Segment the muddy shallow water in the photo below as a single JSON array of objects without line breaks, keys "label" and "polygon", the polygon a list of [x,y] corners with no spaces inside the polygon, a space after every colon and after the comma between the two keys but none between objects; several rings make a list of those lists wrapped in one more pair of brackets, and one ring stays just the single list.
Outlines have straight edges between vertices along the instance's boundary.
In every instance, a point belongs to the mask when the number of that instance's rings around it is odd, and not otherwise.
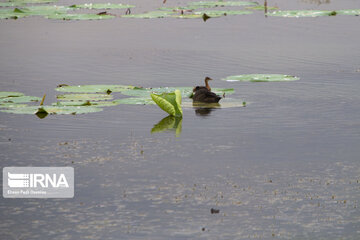
[{"label": "muddy shallow water", "polygon": [[[19,91],[29,95],[41,96],[46,93],[48,103],[54,102],[57,92],[53,89],[59,84],[127,84],[147,87],[170,86],[191,86],[200,84],[205,76],[213,77],[212,86],[224,88],[232,87],[237,91],[231,96],[248,102],[246,107],[215,109],[206,115],[196,114],[195,109],[185,108],[180,137],[172,131],[151,134],[151,129],[167,115],[156,106],[123,105],[107,108],[102,112],[83,115],[57,115],[39,119],[35,116],[0,113],[0,151],[1,167],[14,166],[71,166],[75,168],[75,197],[71,199],[0,199],[0,239],[358,239],[360,226],[359,200],[360,196],[360,94],[360,48],[358,43],[360,17],[344,16],[309,18],[290,18],[266,17],[259,11],[251,15],[214,18],[204,22],[199,19],[117,19],[100,21],[57,21],[37,17],[0,21],[0,91]],[[249,73],[281,73],[299,76],[301,81],[265,83],[231,83],[219,80],[226,76]],[[360,8],[358,1],[330,1],[326,4],[315,4],[311,1],[284,1],[268,1],[269,6],[276,5],[282,9],[339,9]],[[133,4],[138,6],[134,11],[143,12],[161,6],[161,1],[138,1]],[[220,209],[220,214],[211,214],[210,208]],[[58,4],[73,3],[68,0]]]}]

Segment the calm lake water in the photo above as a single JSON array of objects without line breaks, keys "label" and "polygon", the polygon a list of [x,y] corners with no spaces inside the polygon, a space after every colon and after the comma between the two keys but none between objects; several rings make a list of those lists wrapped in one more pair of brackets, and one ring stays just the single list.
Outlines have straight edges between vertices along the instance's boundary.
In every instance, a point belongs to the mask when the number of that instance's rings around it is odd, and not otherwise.
[{"label": "calm lake water", "polygon": [[[121,84],[147,87],[170,86],[192,86],[201,84],[205,76],[213,77],[212,87],[234,88],[236,92],[231,96],[247,102],[247,107],[216,109],[205,115],[196,114],[195,109],[184,108],[181,136],[175,137],[174,131],[151,134],[151,129],[167,115],[156,106],[126,105],[105,108],[103,112],[81,115],[54,115],[41,119],[31,115],[17,115],[0,112],[0,166],[72,166],[75,170],[75,197],[71,199],[0,199],[0,239],[359,239],[360,233],[360,44],[360,17],[344,16],[309,18],[264,17],[262,11],[250,15],[213,18],[205,22],[199,19],[119,19],[96,21],[57,21],[37,17],[0,21],[0,91],[21,91],[28,95],[41,96],[47,94],[46,103],[55,102],[57,92],[53,89],[60,84]],[[331,10],[360,8],[359,0],[330,0],[323,4],[308,0],[269,0],[268,5],[288,9],[318,9]],[[250,73],[279,73],[299,76],[301,81],[266,83],[232,83],[219,80],[227,76]],[[134,14],[162,7],[162,1],[121,1],[135,4]],[[168,6],[183,5],[189,1],[173,2],[168,0]],[[220,214],[210,214],[210,208],[220,209]],[[76,3],[69,1],[60,1],[58,5]]]}]

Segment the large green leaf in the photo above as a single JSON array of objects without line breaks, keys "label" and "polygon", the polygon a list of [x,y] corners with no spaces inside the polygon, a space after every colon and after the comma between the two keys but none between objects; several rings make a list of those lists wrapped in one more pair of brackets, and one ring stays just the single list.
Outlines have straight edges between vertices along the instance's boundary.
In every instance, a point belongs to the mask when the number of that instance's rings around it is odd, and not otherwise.
[{"label": "large green leaf", "polygon": [[133,14],[123,15],[120,17],[127,18],[143,18],[147,19],[156,18],[163,18],[171,16],[171,15],[175,13],[171,11],[151,11],[153,12],[149,12],[141,14]]},{"label": "large green leaf", "polygon": [[151,96],[154,102],[163,110],[169,114],[176,117],[181,117],[183,113],[182,114],[181,101],[181,94],[180,90],[176,90],[172,93],[163,93],[159,95],[157,94],[151,94]]},{"label": "large green leaf", "polygon": [[[266,15],[270,16],[289,17],[312,17],[325,16],[329,16],[334,15],[334,12],[332,11],[320,10],[289,10],[287,11],[277,11],[271,12]],[[336,16],[336,13],[335,14]]]},{"label": "large green leaf", "polygon": [[54,15],[49,15],[45,17],[49,19],[66,20],[102,20],[115,18],[116,17],[112,15],[102,14],[101,15],[95,14],[52,14]]},{"label": "large green leaf", "polygon": [[63,94],[57,96],[57,99],[69,101],[98,101],[109,100],[113,98],[113,96],[108,94]]},{"label": "large green leaf", "polygon": [[24,94],[20,92],[0,92],[0,98],[13,97],[25,96],[24,95]]},{"label": "large green leaf", "polygon": [[244,82],[271,82],[288,81],[292,81],[299,80],[299,77],[291,76],[292,75],[274,74],[247,74],[243,75],[240,75],[230,76],[223,79],[221,79],[230,82],[235,82],[239,81]]},{"label": "large green leaf", "polygon": [[190,2],[188,5],[192,7],[201,8],[209,8],[227,6],[254,6],[259,4],[257,2],[241,1],[200,1],[198,2]]},{"label": "large green leaf", "polygon": [[95,107],[89,106],[28,106],[24,107],[20,107],[5,109],[0,109],[0,111],[5,112],[17,114],[40,114],[38,113],[47,114],[80,114],[103,111],[102,110],[102,108]]},{"label": "large green leaf", "polygon": [[78,4],[69,6],[72,8],[81,9],[124,9],[136,7],[133,5],[121,4],[103,3],[87,3],[85,4]]},{"label": "large green leaf", "polygon": [[121,92],[127,90],[133,89],[136,88],[132,86],[118,85],[86,85],[70,86],[66,86],[68,85],[64,86],[58,87],[54,90],[58,91],[63,92],[86,93],[92,93],[111,92]]},{"label": "large green leaf", "polygon": [[33,96],[20,96],[16,97],[12,97],[0,98],[0,103],[24,103],[33,102],[37,102],[41,101],[41,98]]}]

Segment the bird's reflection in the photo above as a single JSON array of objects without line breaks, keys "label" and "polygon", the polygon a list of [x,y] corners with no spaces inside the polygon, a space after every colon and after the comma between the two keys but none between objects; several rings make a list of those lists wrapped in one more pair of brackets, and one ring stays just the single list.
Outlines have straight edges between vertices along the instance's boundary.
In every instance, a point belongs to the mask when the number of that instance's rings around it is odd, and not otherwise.
[{"label": "bird's reflection", "polygon": [[205,103],[193,102],[193,104],[192,104],[195,110],[195,114],[199,116],[206,116],[211,115],[209,114],[217,108],[219,108],[222,106],[218,103]]},{"label": "bird's reflection", "polygon": [[180,117],[175,117],[170,115],[164,118],[156,124],[154,126],[151,130],[151,133],[155,133],[167,131],[175,131],[176,138],[177,137],[179,137],[181,133],[182,129],[182,118]]}]

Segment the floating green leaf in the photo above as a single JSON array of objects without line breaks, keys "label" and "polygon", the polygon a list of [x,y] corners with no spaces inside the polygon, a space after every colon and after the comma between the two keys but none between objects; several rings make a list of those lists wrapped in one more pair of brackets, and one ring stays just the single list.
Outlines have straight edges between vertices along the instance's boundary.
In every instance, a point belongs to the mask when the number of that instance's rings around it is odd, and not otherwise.
[{"label": "floating green leaf", "polygon": [[39,113],[56,114],[80,114],[96,112],[102,111],[102,108],[87,106],[40,106],[42,107],[36,106],[28,106],[24,107],[20,107],[5,109],[0,109],[0,111],[5,112],[17,114],[35,114]]},{"label": "floating green leaf", "polygon": [[195,109],[202,108],[214,109],[221,108],[227,108],[242,107],[244,106],[244,102],[242,100],[229,98],[223,98],[220,103],[206,103],[196,102],[192,102],[186,101],[188,102],[183,102],[182,107],[185,108],[197,108]]},{"label": "floating green leaf", "polygon": [[133,98],[126,98],[114,100],[114,102],[118,103],[119,104],[127,104],[144,105],[155,104],[153,100],[151,98],[135,97]]},{"label": "floating green leaf", "polygon": [[67,86],[57,87],[55,90],[57,91],[64,92],[92,93],[96,93],[107,92],[105,93],[112,92],[121,92],[127,90],[135,89],[136,87],[131,86],[119,85],[79,85],[77,86]]},{"label": "floating green leaf", "polygon": [[[184,98],[192,97],[193,91],[193,87],[161,87],[159,88],[136,88],[129,90],[122,91],[121,93],[128,96],[132,96],[143,97],[147,98],[151,93],[159,94],[164,93],[170,93],[176,91],[174,90],[179,90]],[[235,90],[232,88],[223,89],[219,88],[213,88],[212,91],[216,93],[221,95],[224,93],[228,94],[232,94]]]},{"label": "floating green leaf", "polygon": [[182,118],[180,117],[175,117],[170,115],[164,118],[152,128],[151,133],[156,133],[165,131],[170,130],[175,130],[177,138],[180,134],[182,129]]},{"label": "floating green leaf", "polygon": [[211,17],[223,16],[230,15],[243,15],[252,14],[252,12],[250,11],[245,11],[241,10],[237,11],[231,10],[205,10],[203,11],[195,11],[194,14],[206,14]]},{"label": "floating green leaf", "polygon": [[359,16],[360,14],[360,9],[351,9],[347,10],[338,10],[335,12],[339,15],[350,15]]},{"label": "floating green leaf", "polygon": [[101,107],[114,106],[119,105],[119,103],[115,101],[78,101],[60,101],[56,103],[51,104],[54,106],[88,106]]},{"label": "floating green leaf", "polygon": [[182,116],[181,99],[181,94],[180,90],[176,90],[172,93],[163,93],[159,95],[155,94],[151,94],[151,96],[155,103],[163,110],[171,115],[176,117],[180,117]]},{"label": "floating green leaf", "polygon": [[215,7],[232,6],[254,6],[259,4],[255,2],[243,1],[200,1],[198,2],[192,2],[188,4],[189,6],[199,8],[211,8]]},{"label": "floating green leaf", "polygon": [[189,10],[193,10],[197,8],[195,7],[188,6],[182,7],[183,6],[179,6],[177,7],[163,7],[159,8],[159,10],[166,11],[177,11],[186,10],[184,11]]},{"label": "floating green leaf", "polygon": [[57,98],[58,99],[69,101],[98,101],[109,100],[113,98],[113,96],[108,94],[64,94],[62,95],[58,95]]},{"label": "floating green leaf", "polygon": [[133,14],[123,15],[120,17],[127,18],[142,18],[146,19],[157,18],[163,18],[171,16],[171,15],[175,13],[171,11],[154,11],[150,12],[141,14]]},{"label": "floating green leaf", "polygon": [[0,98],[0,103],[24,103],[33,102],[37,102],[41,101],[41,98],[33,96],[20,96],[16,97],[12,97]]},{"label": "floating green leaf", "polygon": [[17,8],[13,9],[0,9],[0,19],[9,19],[9,18],[13,19],[22,18],[27,16],[29,15],[25,13]]},{"label": "floating green leaf", "polygon": [[0,7],[17,7],[26,5],[25,3],[21,2],[0,2]]},{"label": "floating green leaf", "polygon": [[13,97],[25,96],[24,95],[24,94],[20,92],[0,92],[0,98]]},{"label": "floating green leaf", "polygon": [[12,108],[21,107],[25,107],[28,105],[26,104],[14,103],[10,103],[0,102],[0,108]]},{"label": "floating green leaf", "polygon": [[116,16],[110,15],[106,15],[100,14],[102,15],[94,14],[52,14],[54,15],[49,15],[45,17],[50,19],[65,20],[98,20],[111,19],[115,17]]},{"label": "floating green leaf", "polygon": [[[246,7],[246,9],[256,10],[260,10],[264,11],[265,9],[265,6],[261,5],[256,6]],[[275,10],[279,8],[277,7],[268,7],[270,6],[266,7],[267,10]]]},{"label": "floating green leaf", "polygon": [[313,17],[324,16],[328,16],[333,15],[333,11],[319,10],[290,10],[288,11],[276,11],[268,13],[268,16],[290,17]]},{"label": "floating green leaf", "polygon": [[271,82],[288,81],[292,81],[299,80],[299,78],[294,76],[289,75],[277,74],[245,74],[247,75],[242,75],[230,76],[223,79],[221,79],[230,82],[235,82],[239,81],[246,82]]},{"label": "floating green leaf", "polygon": [[133,5],[121,4],[103,3],[88,3],[86,4],[81,4],[71,5],[70,8],[85,9],[124,9],[136,7]]},{"label": "floating green leaf", "polygon": [[36,4],[40,3],[38,4],[45,3],[51,3],[59,1],[57,0],[9,0],[9,2],[20,3],[25,3],[23,4],[32,3]]}]

